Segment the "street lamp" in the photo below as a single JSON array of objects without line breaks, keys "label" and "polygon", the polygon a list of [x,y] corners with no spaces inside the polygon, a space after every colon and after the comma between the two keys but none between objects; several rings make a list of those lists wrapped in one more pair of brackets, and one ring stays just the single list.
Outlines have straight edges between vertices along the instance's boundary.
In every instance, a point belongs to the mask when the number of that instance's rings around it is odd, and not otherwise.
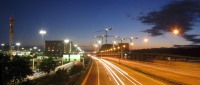
[{"label": "street lamp", "polygon": [[24,48],[24,47],[21,48],[23,52]]},{"label": "street lamp", "polygon": [[3,48],[5,44],[2,43],[1,46],[2,46],[2,50],[3,52]]},{"label": "street lamp", "polygon": [[42,41],[43,39],[43,35],[47,34],[46,33],[46,31],[44,30],[40,30],[39,33],[40,34],[42,35]]},{"label": "street lamp", "polygon": [[[40,30],[39,33],[40,34],[42,35],[42,44],[43,42],[43,37],[47,32],[44,30]],[[45,50],[45,47],[44,48]]]},{"label": "street lamp", "polygon": [[32,48],[35,50],[38,48],[36,46]]},{"label": "street lamp", "polygon": [[75,53],[78,53],[77,47],[79,46],[76,44],[74,46],[76,50],[75,49]]},{"label": "street lamp", "polygon": [[144,38],[144,40],[142,40],[146,43],[150,40],[148,38]]},{"label": "street lamp", "polygon": [[71,47],[71,42],[69,42],[69,39],[65,39],[64,41],[67,45],[68,42],[70,44],[69,49],[69,53],[68,51],[69,55],[69,62],[70,60]]},{"label": "street lamp", "polygon": [[21,43],[16,43],[16,46],[18,46],[18,51],[19,49],[19,45],[20,47]]},{"label": "street lamp", "polygon": [[[40,30],[39,33],[40,34],[42,35],[42,42],[43,44],[42,45],[44,45],[44,47],[43,48],[45,51],[45,45],[44,44],[43,41],[43,37],[47,32],[44,30]],[[43,56],[43,53],[42,54]]]},{"label": "street lamp", "polygon": [[19,47],[21,44],[22,43],[20,43],[16,43],[16,46],[18,46],[17,53],[18,55]]},{"label": "street lamp", "polygon": [[179,30],[178,29],[174,29],[173,32],[173,34],[178,35],[179,34]]}]

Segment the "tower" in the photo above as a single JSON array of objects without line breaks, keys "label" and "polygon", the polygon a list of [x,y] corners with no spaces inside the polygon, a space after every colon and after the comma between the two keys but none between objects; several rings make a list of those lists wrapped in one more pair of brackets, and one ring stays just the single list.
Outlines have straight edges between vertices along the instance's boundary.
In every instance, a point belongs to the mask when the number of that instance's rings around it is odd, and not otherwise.
[{"label": "tower", "polygon": [[14,21],[13,17],[10,17],[10,29],[9,36],[10,34],[9,44],[9,48],[10,46],[9,52],[11,56],[11,60],[12,59],[12,55],[13,47],[12,49],[13,43],[13,39],[14,31],[13,27],[14,25]]}]

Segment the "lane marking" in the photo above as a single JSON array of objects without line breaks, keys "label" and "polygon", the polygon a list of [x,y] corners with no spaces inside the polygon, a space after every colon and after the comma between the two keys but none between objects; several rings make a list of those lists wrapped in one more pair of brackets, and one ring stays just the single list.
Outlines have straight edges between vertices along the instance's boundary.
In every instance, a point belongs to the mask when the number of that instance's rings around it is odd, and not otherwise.
[{"label": "lane marking", "polygon": [[111,78],[109,77],[110,82],[111,80]]},{"label": "lane marking", "polygon": [[99,69],[97,61],[95,61],[97,65],[97,69],[98,75],[98,85],[100,85],[99,74]]},{"label": "lane marking", "polygon": [[86,81],[87,81],[90,74],[93,67],[93,62],[92,60],[92,64],[89,71],[86,76],[84,80],[81,84],[81,85],[85,85]]}]

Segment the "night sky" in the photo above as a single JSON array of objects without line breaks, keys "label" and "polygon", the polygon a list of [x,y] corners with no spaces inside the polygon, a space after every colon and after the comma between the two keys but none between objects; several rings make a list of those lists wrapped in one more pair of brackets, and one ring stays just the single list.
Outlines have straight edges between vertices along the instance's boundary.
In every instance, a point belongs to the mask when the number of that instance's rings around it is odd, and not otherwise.
[{"label": "night sky", "polygon": [[[104,34],[104,32],[99,32],[95,33],[95,31],[102,30],[108,27],[113,29],[107,33],[110,35],[116,35],[122,37],[127,37],[134,36],[140,38],[134,41],[135,44],[133,48],[136,49],[147,48],[172,47],[174,44],[183,45],[191,44],[191,42],[187,41],[181,37],[175,35],[171,33],[167,33],[162,36],[152,37],[148,34],[141,31],[151,28],[151,26],[142,23],[136,18],[139,16],[147,13],[151,11],[159,10],[165,5],[175,0],[0,0],[0,29],[1,29],[0,34],[0,43],[8,43],[9,39],[9,20],[10,16],[13,16],[15,20],[14,29],[15,30],[14,35],[14,42],[21,42],[22,46],[38,46],[42,44],[42,38],[40,34],[39,35],[39,30],[43,29],[47,31],[47,35],[44,35],[44,40],[61,40],[68,39],[77,44],[82,46],[86,46],[91,45],[92,41],[93,42],[99,39],[97,38],[93,38],[93,36]],[[188,33],[194,33],[199,34],[200,30],[194,29]],[[143,40],[144,38],[148,38],[149,42],[144,44]],[[115,38],[108,38],[110,43]],[[123,42],[130,42],[127,40]]]}]

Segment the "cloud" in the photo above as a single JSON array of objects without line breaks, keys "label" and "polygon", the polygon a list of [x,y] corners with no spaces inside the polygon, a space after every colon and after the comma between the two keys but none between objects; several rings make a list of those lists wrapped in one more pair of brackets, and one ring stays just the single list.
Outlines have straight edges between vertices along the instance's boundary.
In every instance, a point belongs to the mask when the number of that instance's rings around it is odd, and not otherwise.
[{"label": "cloud", "polygon": [[200,43],[200,39],[197,39],[198,35],[199,37],[200,35],[190,34],[186,34],[182,36],[186,39],[186,40],[194,42],[193,43],[193,44]]},{"label": "cloud", "polygon": [[193,27],[195,24],[195,23],[199,22],[200,18],[200,1],[196,0],[181,0],[177,1],[174,1],[165,6],[159,11],[154,11],[150,12],[146,15],[139,16],[139,20],[143,23],[148,25],[152,25],[153,27],[149,29],[142,31],[148,33],[152,36],[159,36],[164,34],[167,32],[171,32],[175,29],[178,29],[180,33],[180,35],[184,38],[189,41],[191,41],[195,43],[200,43],[199,41],[200,39],[196,38],[196,36],[195,34],[189,35],[185,33],[187,32],[194,29]]}]

